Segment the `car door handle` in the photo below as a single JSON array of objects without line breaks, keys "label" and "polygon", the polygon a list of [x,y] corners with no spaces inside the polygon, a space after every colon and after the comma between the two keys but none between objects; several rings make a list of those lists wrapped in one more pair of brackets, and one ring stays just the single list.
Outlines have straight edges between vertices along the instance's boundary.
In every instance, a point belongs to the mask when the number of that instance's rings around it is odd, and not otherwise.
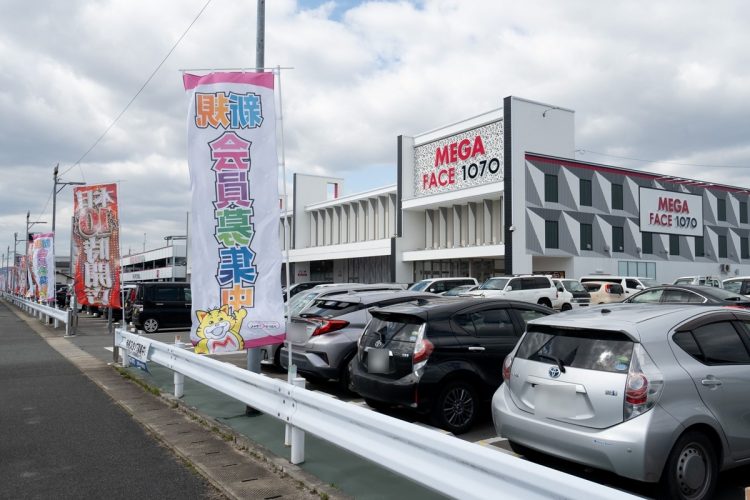
[{"label": "car door handle", "polygon": [[701,380],[701,384],[704,386],[718,386],[722,385],[722,381],[718,379],[714,378],[707,378]]},{"label": "car door handle", "polygon": [[481,346],[469,346],[468,349],[470,351],[485,351],[485,347]]},{"label": "car door handle", "polygon": [[165,304],[163,303],[155,303],[156,306],[162,306]]}]

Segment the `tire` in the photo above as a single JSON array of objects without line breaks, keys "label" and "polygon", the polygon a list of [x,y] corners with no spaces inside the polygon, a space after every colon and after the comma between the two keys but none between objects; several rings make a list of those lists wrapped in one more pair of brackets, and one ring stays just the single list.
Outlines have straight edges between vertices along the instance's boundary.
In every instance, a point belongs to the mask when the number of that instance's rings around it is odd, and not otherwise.
[{"label": "tire", "polygon": [[450,382],[441,390],[432,410],[432,418],[435,425],[456,435],[467,432],[473,425],[476,420],[478,412],[478,402],[477,393],[473,385],[463,380],[456,380]]},{"label": "tire", "polygon": [[274,366],[278,368],[282,368],[281,361],[281,346],[284,344],[280,344],[276,346],[276,350],[274,354],[273,365]]},{"label": "tire", "polygon": [[538,300],[537,304],[545,306],[549,308],[552,308],[552,305],[550,300],[545,298],[542,298]]},{"label": "tire", "polygon": [[718,457],[713,444],[705,434],[694,431],[689,431],[681,436],[674,445],[668,457],[661,477],[660,484],[663,493],[667,498],[690,500],[700,500],[712,497],[717,484],[719,470]]},{"label": "tire", "polygon": [[572,305],[567,303],[566,303],[562,305],[561,310],[562,312],[572,310]]},{"label": "tire", "polygon": [[158,321],[154,318],[148,318],[143,321],[143,330],[147,333],[153,333],[157,332],[160,326]]},{"label": "tire", "polygon": [[386,410],[387,409],[391,406],[387,403],[375,400],[368,398],[364,398],[365,403],[369,406],[375,410],[380,411]]},{"label": "tire", "polygon": [[345,358],[340,369],[339,375],[338,382],[341,388],[346,391],[354,392],[351,386],[351,382],[349,366],[354,357],[354,352]]}]

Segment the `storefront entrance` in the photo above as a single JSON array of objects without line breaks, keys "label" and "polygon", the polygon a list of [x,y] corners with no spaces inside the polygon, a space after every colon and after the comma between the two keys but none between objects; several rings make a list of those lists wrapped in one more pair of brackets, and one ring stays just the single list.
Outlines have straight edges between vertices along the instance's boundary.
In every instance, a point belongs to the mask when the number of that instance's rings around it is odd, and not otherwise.
[{"label": "storefront entrance", "polygon": [[414,282],[424,279],[446,277],[474,277],[481,283],[490,277],[504,274],[504,259],[448,259],[444,260],[420,261],[414,261]]}]

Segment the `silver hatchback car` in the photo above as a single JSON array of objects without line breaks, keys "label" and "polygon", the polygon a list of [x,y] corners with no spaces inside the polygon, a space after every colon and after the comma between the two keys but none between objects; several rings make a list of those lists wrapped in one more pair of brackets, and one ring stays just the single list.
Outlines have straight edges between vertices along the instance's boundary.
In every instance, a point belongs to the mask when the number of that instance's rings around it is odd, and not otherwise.
[{"label": "silver hatchback car", "polygon": [[575,311],[541,318],[529,323],[523,337],[502,365],[504,382],[493,397],[492,412],[497,433],[507,438],[513,449],[521,454],[541,452],[642,481],[660,482],[668,498],[703,499],[712,496],[720,470],[750,463],[750,312],[728,307],[698,307],[687,305],[637,305],[623,304]]}]

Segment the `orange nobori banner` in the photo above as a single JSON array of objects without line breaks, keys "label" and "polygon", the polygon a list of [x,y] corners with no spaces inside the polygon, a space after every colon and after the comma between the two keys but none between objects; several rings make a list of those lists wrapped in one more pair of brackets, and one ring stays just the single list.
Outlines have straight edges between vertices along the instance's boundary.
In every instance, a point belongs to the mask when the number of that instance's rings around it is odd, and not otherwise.
[{"label": "orange nobori banner", "polygon": [[121,308],[119,295],[120,283],[119,220],[117,200],[117,184],[106,184],[79,187],[74,188],[74,219],[73,238],[77,256],[75,266],[75,291],[78,304]]}]

